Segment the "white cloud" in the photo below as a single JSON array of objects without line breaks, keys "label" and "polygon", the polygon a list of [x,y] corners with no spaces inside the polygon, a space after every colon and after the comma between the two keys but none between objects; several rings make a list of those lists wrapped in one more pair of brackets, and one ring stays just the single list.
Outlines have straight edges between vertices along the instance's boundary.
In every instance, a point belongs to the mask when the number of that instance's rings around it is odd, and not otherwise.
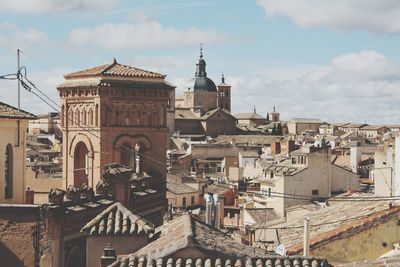
[{"label": "white cloud", "polygon": [[[358,53],[345,54],[334,58],[332,64],[318,67],[314,66],[302,66],[303,70],[300,72],[298,66],[264,69],[265,74],[259,73],[253,76],[244,77],[226,77],[226,81],[232,85],[233,109],[234,113],[252,110],[254,104],[257,108],[257,112],[265,116],[275,104],[285,120],[294,117],[317,117],[329,121],[346,121],[376,123],[400,123],[400,96],[399,92],[400,84],[400,63],[392,61],[383,55],[373,51],[362,51]],[[288,77],[284,74],[284,69],[290,73],[299,73]]]},{"label": "white cloud", "polygon": [[106,23],[93,28],[77,28],[72,30],[69,35],[69,43],[74,46],[93,45],[109,49],[120,49],[135,48],[139,49],[161,47],[177,47],[186,45],[197,44],[203,42],[208,44],[225,42],[229,39],[227,35],[213,30],[204,30],[192,27],[181,30],[173,27],[167,27],[156,21],[151,21],[147,20],[136,23]]},{"label": "white cloud", "polygon": [[46,33],[33,28],[30,28],[26,30],[21,30],[16,26],[12,24],[6,23],[2,23],[4,24],[0,24],[0,29],[3,29],[2,34],[0,34],[0,46],[5,46],[14,50],[18,48],[26,51],[34,49],[38,45],[47,47],[53,43],[49,38]]},{"label": "white cloud", "polygon": [[396,0],[338,0],[298,0],[294,1],[290,0],[257,0],[258,4],[264,8],[267,16],[282,15],[287,16],[300,26],[307,27],[324,27],[342,30],[363,30],[372,32],[395,33],[400,32],[400,1]]},{"label": "white cloud", "polygon": [[20,0],[16,1],[4,0],[0,0],[0,12],[10,12],[33,13],[60,12],[77,11],[91,11],[96,10],[105,9],[116,6],[120,0]]}]

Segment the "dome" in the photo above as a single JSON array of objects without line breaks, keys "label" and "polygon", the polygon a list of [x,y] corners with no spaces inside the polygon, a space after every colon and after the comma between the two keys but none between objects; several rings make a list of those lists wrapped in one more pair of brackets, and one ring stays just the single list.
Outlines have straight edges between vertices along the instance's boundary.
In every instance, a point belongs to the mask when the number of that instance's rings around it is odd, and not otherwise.
[{"label": "dome", "polygon": [[193,78],[187,83],[186,88],[190,90],[196,91],[200,91],[217,92],[217,89],[215,84],[210,78],[206,77],[200,77],[202,76]]}]

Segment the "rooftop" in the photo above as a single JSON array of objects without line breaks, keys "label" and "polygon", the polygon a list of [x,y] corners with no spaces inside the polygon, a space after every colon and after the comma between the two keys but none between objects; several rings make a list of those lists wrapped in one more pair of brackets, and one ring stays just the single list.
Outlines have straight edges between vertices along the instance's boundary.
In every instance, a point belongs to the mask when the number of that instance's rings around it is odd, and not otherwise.
[{"label": "rooftop", "polygon": [[20,111],[18,111],[18,108],[12,106],[2,102],[0,102],[0,118],[27,119],[34,119],[37,117],[36,116],[30,113],[20,109]]},{"label": "rooftop", "polygon": [[131,77],[140,78],[158,78],[163,79],[167,76],[154,72],[130,66],[120,64],[115,60],[110,64],[105,64],[75,72],[63,75],[67,79],[83,78],[94,77],[115,76],[133,78]]},{"label": "rooftop", "polygon": [[133,255],[122,258],[108,266],[111,267],[123,267],[127,266],[132,267],[154,266],[183,267],[181,266],[190,267],[233,267],[231,266],[240,267],[276,267],[280,266],[291,267],[326,267],[331,266],[324,258],[320,258],[293,256],[286,257],[274,256],[265,256],[257,258],[250,258],[243,259],[230,256],[222,258],[208,258],[204,259],[198,258],[199,259],[191,258],[180,258],[176,259],[169,257],[159,258],[156,260],[146,257],[137,257]]},{"label": "rooftop", "polygon": [[[156,240],[132,254],[127,256],[128,258],[134,256],[145,256],[149,259],[157,260],[159,258],[169,257],[180,250],[187,248],[200,249],[207,255],[218,257],[226,257],[227,255],[239,257],[263,257],[270,256],[266,250],[245,245],[235,241],[234,239],[217,229],[190,215],[183,215],[156,229],[155,236],[159,236]],[[122,257],[121,262],[125,261],[127,257]]]},{"label": "rooftop", "polygon": [[[343,234],[354,234],[370,227],[377,220],[397,214],[400,210],[399,206],[388,209],[390,200],[386,201],[378,201],[365,199],[372,196],[369,194],[355,193],[340,195],[340,198],[332,198],[328,201],[329,205],[308,213],[307,216],[310,220],[310,247],[316,247],[319,245],[324,244]],[[302,251],[304,217],[302,215],[284,223],[275,225],[274,227],[285,228],[279,231],[279,238],[281,243],[285,245],[290,254],[296,254]],[[361,201],[348,201],[339,200],[351,197],[364,200]],[[351,233],[348,229],[352,229]]]},{"label": "rooftop", "polygon": [[188,186],[183,183],[175,182],[171,181],[167,181],[167,190],[174,194],[186,194],[199,192],[197,190],[189,186]]},{"label": "rooftop", "polygon": [[149,222],[137,215],[133,213],[128,209],[118,202],[116,202],[110,206],[85,225],[80,231],[90,235],[126,235],[139,234],[143,233],[151,237],[155,229],[152,223]]},{"label": "rooftop", "polygon": [[263,120],[267,119],[263,117],[262,116],[255,112],[250,112],[246,113],[239,113],[234,116],[238,119],[265,119]]},{"label": "rooftop", "polygon": [[294,118],[290,119],[289,123],[311,123],[322,124],[323,122],[322,120],[314,118]]}]

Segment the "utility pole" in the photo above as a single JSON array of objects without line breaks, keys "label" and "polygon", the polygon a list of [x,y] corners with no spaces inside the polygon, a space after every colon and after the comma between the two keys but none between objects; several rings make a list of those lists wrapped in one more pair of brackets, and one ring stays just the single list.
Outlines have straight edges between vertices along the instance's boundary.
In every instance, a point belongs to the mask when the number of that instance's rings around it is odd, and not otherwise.
[{"label": "utility pole", "polygon": [[18,92],[18,112],[20,112],[20,84],[21,86],[20,81],[20,54],[21,50],[19,49],[17,49],[17,76]]}]

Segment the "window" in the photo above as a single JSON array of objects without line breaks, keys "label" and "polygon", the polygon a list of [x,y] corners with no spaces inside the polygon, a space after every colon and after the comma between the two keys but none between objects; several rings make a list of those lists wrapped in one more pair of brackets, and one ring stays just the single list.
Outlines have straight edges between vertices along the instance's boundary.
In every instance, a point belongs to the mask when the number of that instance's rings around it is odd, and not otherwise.
[{"label": "window", "polygon": [[13,196],[13,154],[12,145],[8,144],[6,148],[5,155],[5,198],[10,200]]},{"label": "window", "polygon": [[183,197],[182,203],[184,204],[182,204],[184,208],[185,206],[186,208],[186,197]]},{"label": "window", "polygon": [[314,189],[313,191],[312,189],[312,195],[319,195],[319,191]]},{"label": "window", "polygon": [[193,196],[191,196],[191,205],[194,205],[195,203],[195,197]]}]

